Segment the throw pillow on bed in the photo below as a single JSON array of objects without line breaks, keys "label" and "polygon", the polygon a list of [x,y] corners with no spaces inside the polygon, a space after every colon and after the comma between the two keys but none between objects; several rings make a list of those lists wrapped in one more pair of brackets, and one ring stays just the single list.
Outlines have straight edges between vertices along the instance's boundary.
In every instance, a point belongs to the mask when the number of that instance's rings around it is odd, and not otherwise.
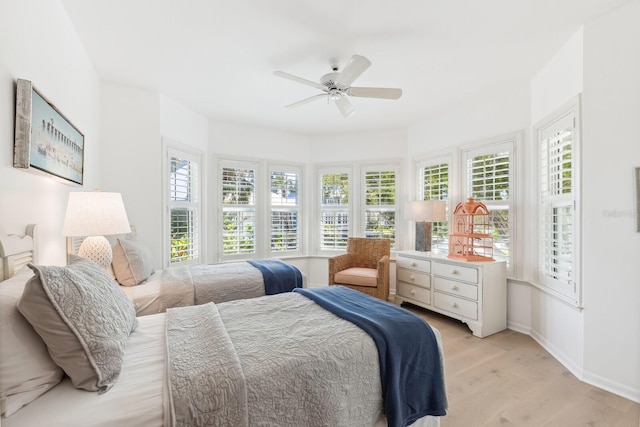
[{"label": "throw pillow on bed", "polygon": [[148,279],[154,270],[151,254],[147,247],[134,240],[119,238],[113,246],[113,257],[112,266],[117,282],[124,286],[134,286],[139,284]]},{"label": "throw pillow on bed", "polygon": [[68,267],[28,265],[36,275],[26,283],[22,297],[18,303],[18,309],[31,324],[46,344],[52,358],[67,374],[75,387],[92,391],[106,391],[115,383],[119,375],[129,334],[135,329],[137,323],[133,304],[106,271],[91,260],[73,256]]}]

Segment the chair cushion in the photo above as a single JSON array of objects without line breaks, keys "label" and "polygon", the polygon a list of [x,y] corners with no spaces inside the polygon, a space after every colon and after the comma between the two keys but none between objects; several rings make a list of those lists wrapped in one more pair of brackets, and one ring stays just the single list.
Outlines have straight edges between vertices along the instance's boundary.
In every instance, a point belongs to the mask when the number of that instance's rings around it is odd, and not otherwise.
[{"label": "chair cushion", "polygon": [[344,284],[368,287],[377,287],[377,269],[353,267],[341,271],[335,274],[334,281],[338,284]]}]

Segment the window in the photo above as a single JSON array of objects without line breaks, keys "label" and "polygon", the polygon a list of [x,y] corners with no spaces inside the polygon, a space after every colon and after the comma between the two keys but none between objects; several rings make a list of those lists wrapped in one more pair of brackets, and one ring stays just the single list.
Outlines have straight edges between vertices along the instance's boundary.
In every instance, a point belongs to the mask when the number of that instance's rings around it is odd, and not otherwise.
[{"label": "window", "polygon": [[488,208],[490,216],[490,233],[493,239],[493,259],[506,261],[510,271],[513,264],[511,260],[512,250],[512,220],[511,216],[513,195],[513,152],[516,141],[514,137],[508,137],[506,141],[499,142],[476,149],[471,149],[464,151],[465,173],[465,198],[472,197],[477,201],[484,203]]},{"label": "window", "polygon": [[165,222],[168,232],[168,251],[168,264],[188,263],[196,264],[201,262],[200,226],[201,214],[200,200],[201,196],[200,172],[199,167],[201,163],[200,155],[167,145],[166,149],[167,169],[167,194],[169,218]]},{"label": "window", "polygon": [[390,167],[366,166],[363,169],[364,205],[363,209],[364,217],[364,237],[387,238],[391,240],[391,247],[395,249],[396,227],[396,187],[397,173],[395,169]]},{"label": "window", "polygon": [[280,255],[295,253],[299,252],[301,248],[300,188],[301,176],[301,169],[283,166],[272,166],[270,173],[270,227],[271,231],[270,240],[270,251],[275,254]]},{"label": "window", "polygon": [[[417,200],[441,200],[448,201],[450,184],[449,179],[451,159],[446,157],[428,160],[424,160],[418,163],[418,195]],[[432,250],[444,253],[448,252],[448,221],[432,222]]]},{"label": "window", "polygon": [[576,127],[578,106],[577,101],[563,112],[554,115],[537,128],[539,155],[539,228],[538,232],[539,244],[538,280],[541,285],[553,293],[577,305],[580,303],[580,290],[577,282],[578,238],[577,185],[579,181],[577,170],[578,139]]},{"label": "window", "polygon": [[346,248],[347,239],[350,232],[350,196],[349,192],[350,174],[349,170],[331,170],[321,169],[320,174],[320,250],[340,250]]},{"label": "window", "polygon": [[223,162],[220,169],[222,217],[222,256],[237,255],[251,255],[256,253],[256,173],[257,165],[247,162],[243,163],[235,162]]}]

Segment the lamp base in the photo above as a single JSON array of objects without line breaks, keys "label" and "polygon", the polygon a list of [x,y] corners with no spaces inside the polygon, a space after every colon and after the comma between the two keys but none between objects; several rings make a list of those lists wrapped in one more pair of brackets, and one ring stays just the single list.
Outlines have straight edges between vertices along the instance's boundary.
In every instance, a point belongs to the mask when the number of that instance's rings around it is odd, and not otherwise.
[{"label": "lamp base", "polygon": [[432,232],[432,222],[422,221],[424,222],[416,222],[415,245],[415,250],[421,252],[431,252]]},{"label": "lamp base", "polygon": [[113,255],[111,246],[108,240],[103,236],[91,236],[84,239],[78,251],[78,255],[91,260],[95,262],[106,270],[109,270],[111,264]]}]

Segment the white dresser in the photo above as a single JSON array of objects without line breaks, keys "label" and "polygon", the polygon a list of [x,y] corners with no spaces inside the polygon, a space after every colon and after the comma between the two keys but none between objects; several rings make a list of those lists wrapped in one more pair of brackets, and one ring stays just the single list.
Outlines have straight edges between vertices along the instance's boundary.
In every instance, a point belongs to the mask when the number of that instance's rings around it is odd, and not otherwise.
[{"label": "white dresser", "polygon": [[450,259],[443,255],[412,251],[399,251],[396,256],[397,280],[395,301],[397,305],[405,301],[459,320],[467,324],[475,336],[482,338],[506,329],[506,263],[502,261],[478,262],[467,262]]}]

